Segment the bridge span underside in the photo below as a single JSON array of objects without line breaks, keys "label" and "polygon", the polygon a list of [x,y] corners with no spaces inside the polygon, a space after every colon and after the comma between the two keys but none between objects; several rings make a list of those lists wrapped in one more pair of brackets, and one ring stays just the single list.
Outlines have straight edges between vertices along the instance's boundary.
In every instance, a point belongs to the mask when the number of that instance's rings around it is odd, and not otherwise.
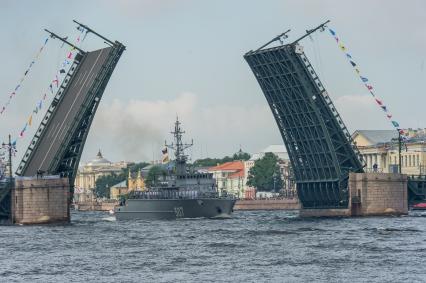
[{"label": "bridge span underside", "polygon": [[264,94],[273,114],[287,149],[294,172],[299,197],[304,208],[346,208],[348,204],[348,182],[349,172],[363,172],[363,161],[350,135],[332,102],[299,44],[294,43],[287,45],[249,52],[244,56],[252,70]]},{"label": "bridge span underside", "polygon": [[50,174],[60,175],[64,177],[69,177],[72,186],[87,135],[95,113],[105,88],[118,61],[125,47],[118,43],[116,45],[91,52],[77,55],[65,78],[41,123],[22,160],[18,167],[17,174],[23,176],[34,176],[40,171]]}]

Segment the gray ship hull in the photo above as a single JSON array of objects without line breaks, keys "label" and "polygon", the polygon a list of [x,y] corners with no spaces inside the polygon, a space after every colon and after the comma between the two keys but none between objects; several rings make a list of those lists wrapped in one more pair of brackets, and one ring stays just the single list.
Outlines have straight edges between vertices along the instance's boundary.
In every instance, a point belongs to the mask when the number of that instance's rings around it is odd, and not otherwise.
[{"label": "gray ship hull", "polygon": [[170,220],[182,218],[229,218],[234,209],[235,199],[205,198],[198,199],[128,199],[125,206],[121,206],[115,209],[115,215],[117,220],[124,220],[141,219],[152,220],[156,219],[165,220]]}]

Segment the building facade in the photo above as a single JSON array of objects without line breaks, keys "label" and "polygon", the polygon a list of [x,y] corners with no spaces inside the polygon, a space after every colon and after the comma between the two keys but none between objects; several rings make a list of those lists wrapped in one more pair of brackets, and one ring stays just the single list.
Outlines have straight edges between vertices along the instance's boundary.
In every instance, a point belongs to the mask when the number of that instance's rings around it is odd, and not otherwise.
[{"label": "building facade", "polygon": [[95,158],[87,163],[80,166],[77,172],[75,180],[75,185],[74,202],[92,202],[97,198],[94,194],[94,189],[96,186],[96,181],[99,177],[104,176],[115,174],[120,174],[123,169],[127,167],[129,163],[123,161],[114,163],[103,157],[103,156],[100,150],[99,151]]},{"label": "building facade", "polygon": [[[399,153],[398,132],[394,130],[356,130],[352,136],[354,141],[358,148],[366,164],[365,171],[370,172],[397,173],[399,168]],[[426,159],[426,131],[421,129],[415,130],[409,129],[404,131],[403,141],[401,145],[401,173],[409,175],[422,175],[426,173],[425,167]]]},{"label": "building facade", "polygon": [[250,170],[255,164],[256,161],[264,157],[265,153],[274,153],[278,158],[278,164],[280,169],[283,182],[283,187],[276,190],[286,197],[292,197],[296,196],[296,188],[292,174],[290,162],[289,158],[284,145],[271,145],[259,152],[252,155],[250,159],[246,161],[233,161],[218,165],[207,169],[208,172],[213,173],[219,192],[225,192],[230,193],[240,198],[253,198],[256,196],[255,189],[247,185],[248,178]]},{"label": "building facade", "polygon": [[238,197],[242,197],[244,193],[245,187],[244,165],[243,161],[230,161],[207,169],[208,172],[213,174],[213,177],[216,181],[216,185],[219,192],[223,193],[225,192],[230,193]]},{"label": "building facade", "polygon": [[141,174],[141,171],[136,172],[138,173],[133,174],[129,171],[127,180],[125,180],[117,184],[116,184],[110,188],[110,199],[117,200],[119,200],[122,195],[125,195],[132,191],[143,191],[146,189],[145,185],[145,181]]}]

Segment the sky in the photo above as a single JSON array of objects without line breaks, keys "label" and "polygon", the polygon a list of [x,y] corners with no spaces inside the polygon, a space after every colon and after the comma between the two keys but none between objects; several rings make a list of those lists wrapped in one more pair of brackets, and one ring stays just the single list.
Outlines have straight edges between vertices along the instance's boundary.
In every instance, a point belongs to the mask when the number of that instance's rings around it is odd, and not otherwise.
[{"label": "sky", "polygon": [[[192,159],[230,155],[241,149],[250,153],[258,152],[269,145],[283,143],[277,127],[260,88],[243,57],[246,52],[256,49],[283,31],[291,29],[289,40],[296,39],[312,28],[327,20],[331,21],[329,27],[335,30],[373,86],[377,95],[384,101],[402,128],[426,128],[426,117],[424,113],[426,81],[425,60],[426,1],[353,1],[197,0],[150,0],[36,1],[0,0],[0,30],[2,62],[0,66],[0,104],[4,104],[46,37],[45,28],[73,39],[78,35],[73,19],[81,21],[109,39],[121,41],[127,48],[119,62],[105,91],[89,134],[82,157],[82,162],[93,159],[100,148],[110,161],[148,161],[159,158],[165,140],[172,141],[170,133],[177,115],[182,122],[186,141],[194,140],[194,146],[189,153]],[[328,32],[319,32],[301,42],[307,55],[350,131],[361,129],[392,129],[392,125],[377,106]],[[41,99],[68,50],[57,40],[50,40],[6,112],[0,116],[0,138],[6,140],[9,133],[14,137],[18,136],[36,103]],[[21,159],[45,112],[33,116],[33,124],[22,138],[18,138],[18,151],[15,164]],[[103,41],[89,34],[81,47],[85,50],[94,50],[105,47]]]}]

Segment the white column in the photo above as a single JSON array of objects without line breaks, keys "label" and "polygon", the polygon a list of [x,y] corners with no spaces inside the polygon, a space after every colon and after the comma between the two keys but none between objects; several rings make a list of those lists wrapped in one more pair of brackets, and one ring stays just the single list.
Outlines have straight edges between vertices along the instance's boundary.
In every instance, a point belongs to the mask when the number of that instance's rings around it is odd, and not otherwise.
[{"label": "white column", "polygon": [[367,169],[371,169],[372,167],[372,158],[371,154],[368,154],[367,157]]},{"label": "white column", "polygon": [[381,166],[382,162],[381,158],[382,160],[382,156],[379,152],[377,155],[377,163],[379,171],[379,172],[382,171],[383,168]]}]

